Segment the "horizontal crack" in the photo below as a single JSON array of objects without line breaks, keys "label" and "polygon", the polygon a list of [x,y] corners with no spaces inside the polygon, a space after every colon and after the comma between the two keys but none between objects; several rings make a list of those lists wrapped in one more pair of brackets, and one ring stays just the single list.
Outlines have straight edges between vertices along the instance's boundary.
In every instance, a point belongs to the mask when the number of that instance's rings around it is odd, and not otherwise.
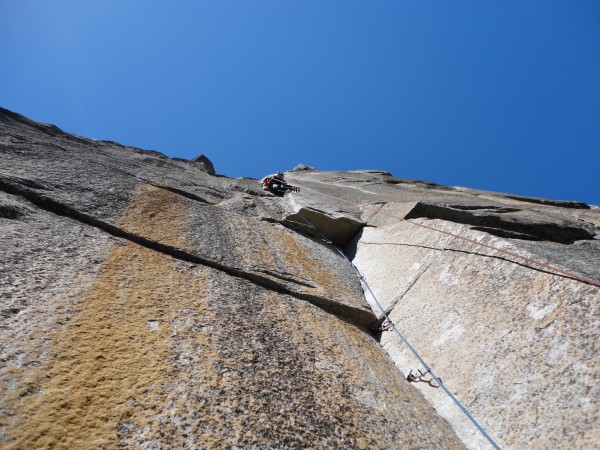
[{"label": "horizontal crack", "polygon": [[78,221],[102,230],[114,236],[126,239],[137,244],[187,262],[203,265],[218,270],[234,277],[250,281],[259,286],[278,293],[289,295],[308,302],[320,308],[329,313],[348,320],[361,327],[368,328],[376,321],[374,314],[370,311],[339,303],[319,295],[302,292],[297,292],[265,276],[234,267],[226,266],[216,261],[208,259],[181,249],[140,236],[122,229],[116,226],[79,211],[46,196],[27,189],[17,182],[4,178],[0,178],[0,189],[10,194],[18,195],[45,210],[59,215],[68,217]]},{"label": "horizontal crack", "polygon": [[[512,238],[530,240],[534,236],[536,240],[545,240],[565,244],[571,244],[578,240],[589,240],[594,239],[595,233],[591,227],[585,227],[578,223],[570,222],[557,223],[534,217],[530,220],[525,217],[507,215],[494,213],[491,206],[488,211],[482,210],[472,210],[458,209],[450,205],[424,202],[417,202],[410,212],[404,217],[406,220],[419,218],[438,219],[484,228],[486,232],[496,235],[510,233]],[[503,212],[509,211],[505,209]]]}]

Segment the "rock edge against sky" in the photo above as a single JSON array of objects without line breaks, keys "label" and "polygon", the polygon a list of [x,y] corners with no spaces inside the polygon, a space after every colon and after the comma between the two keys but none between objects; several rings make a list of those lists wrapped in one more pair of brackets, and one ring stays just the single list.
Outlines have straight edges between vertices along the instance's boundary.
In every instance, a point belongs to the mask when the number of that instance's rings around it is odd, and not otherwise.
[{"label": "rock edge against sky", "polygon": [[[44,447],[201,447],[232,446],[386,448],[484,448],[487,444],[441,391],[425,383],[408,383],[404,375],[419,366],[391,330],[372,331],[383,321],[349,264],[300,218],[307,217],[354,261],[391,318],[441,378],[502,447],[560,448],[587,447],[598,441],[598,286],[580,280],[600,280],[600,213],[595,206],[457,188],[394,177],[382,171],[324,172],[299,168],[286,175],[302,192],[283,199],[262,191],[256,180],[216,176],[207,157],[191,162],[105,141],[92,141],[0,109],[0,214],[2,277],[1,379],[0,442],[7,448]],[[451,236],[456,235],[547,264],[543,268]],[[415,224],[426,225],[452,234],[439,233]]]}]

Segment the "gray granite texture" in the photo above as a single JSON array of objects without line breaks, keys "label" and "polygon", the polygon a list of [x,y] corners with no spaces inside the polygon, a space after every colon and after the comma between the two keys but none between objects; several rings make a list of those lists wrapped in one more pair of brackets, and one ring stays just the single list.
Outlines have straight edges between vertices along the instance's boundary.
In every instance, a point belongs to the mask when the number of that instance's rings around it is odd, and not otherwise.
[{"label": "gray granite texture", "polygon": [[502,448],[592,448],[600,442],[598,342],[600,286],[600,208],[579,202],[531,198],[398,178],[384,171],[322,172],[303,163],[285,175],[301,191],[280,198],[262,190],[257,180],[216,175],[208,157],[187,161],[106,141],[91,141],[0,108],[0,314],[0,446],[6,448],[368,448],[487,448],[491,446],[435,383],[410,382],[404,377],[422,367],[383,318],[383,313],[346,258],[358,268],[388,316],[450,390]]},{"label": "gray granite texture", "polygon": [[[502,448],[595,448],[600,440],[599,338],[600,322],[600,208],[579,202],[536,199],[400,179],[380,171],[335,172],[292,171],[287,178],[301,187],[301,194],[293,194],[295,209],[321,211],[325,215],[343,215],[366,224],[343,247],[363,276],[390,319],[438,376]],[[489,444],[442,390],[424,382],[414,383],[442,416],[448,419],[463,442],[470,448],[489,448]],[[381,343],[404,374],[425,369],[389,325],[382,330]],[[384,316],[368,290],[364,291],[378,317]]]},{"label": "gray granite texture", "polygon": [[256,180],[228,178],[206,172],[208,164],[168,158],[159,153],[71,135],[51,125],[41,124],[0,108],[0,447],[8,449],[65,448],[464,448],[449,424],[398,371],[369,328],[378,322],[350,265],[335,249],[310,234],[287,228],[284,216],[293,212],[286,200],[263,192]]}]

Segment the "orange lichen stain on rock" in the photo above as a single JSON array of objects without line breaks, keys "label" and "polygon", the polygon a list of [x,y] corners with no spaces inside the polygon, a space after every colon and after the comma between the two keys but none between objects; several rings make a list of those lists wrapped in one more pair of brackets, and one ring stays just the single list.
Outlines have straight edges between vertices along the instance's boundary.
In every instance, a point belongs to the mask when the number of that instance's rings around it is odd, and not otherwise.
[{"label": "orange lichen stain on rock", "polygon": [[[71,317],[69,323],[53,336],[52,357],[43,367],[29,373],[31,392],[22,394],[17,411],[19,419],[7,432],[6,448],[117,448],[129,430],[134,430],[146,440],[160,437],[155,418],[169,396],[167,382],[174,374],[167,364],[173,357],[176,346],[173,342],[173,328],[178,319],[191,311],[200,316],[206,313],[205,280],[177,267],[182,264],[167,255],[130,243],[112,248],[89,292],[79,303],[77,312]],[[138,194],[118,224],[141,230],[154,226],[153,232],[173,243],[179,243],[185,210],[180,209],[174,195],[158,189],[145,187]],[[202,345],[211,345],[205,340]]]},{"label": "orange lichen stain on rock", "polygon": [[314,252],[301,245],[287,232],[279,229],[278,232],[274,235],[281,250],[281,255],[290,267],[296,266],[299,272],[298,276],[309,279],[317,285],[315,289],[308,288],[305,290],[323,295],[327,297],[341,299],[351,299],[356,297],[356,291],[348,288],[346,282],[337,274],[324,270],[325,264],[322,263]]},{"label": "orange lichen stain on rock", "polygon": [[[252,252],[248,253],[254,264],[265,269],[287,273],[317,286],[313,288],[307,287],[307,291],[322,293],[325,288],[318,283],[328,276],[322,272],[322,266],[319,272],[319,265],[312,252],[307,247],[301,247],[295,239],[288,235],[288,232],[270,224],[261,222],[258,231],[248,230],[252,244]],[[312,278],[315,273],[319,274],[318,279]]]},{"label": "orange lichen stain on rock", "polygon": [[150,185],[142,185],[135,194],[135,199],[129,206],[121,217],[116,220],[116,225],[129,232],[155,240],[168,245],[179,247],[183,245],[182,232],[186,225],[186,219],[188,210],[186,198],[166,190]]},{"label": "orange lichen stain on rock", "polygon": [[[295,290],[328,297],[353,306],[366,307],[361,290],[358,283],[353,286],[348,281],[348,274],[342,275],[342,270],[336,273],[325,269],[332,266],[332,261],[326,257],[322,252],[316,251],[299,235],[280,226],[264,222],[254,223],[250,222],[247,226],[242,226],[234,232],[240,236],[237,249],[240,259],[249,270],[261,270],[263,276],[272,277],[274,281],[281,283],[281,279],[275,275],[270,275],[268,271],[290,276],[298,281]],[[339,264],[347,264],[341,259]],[[350,272],[350,278],[355,277]]]}]

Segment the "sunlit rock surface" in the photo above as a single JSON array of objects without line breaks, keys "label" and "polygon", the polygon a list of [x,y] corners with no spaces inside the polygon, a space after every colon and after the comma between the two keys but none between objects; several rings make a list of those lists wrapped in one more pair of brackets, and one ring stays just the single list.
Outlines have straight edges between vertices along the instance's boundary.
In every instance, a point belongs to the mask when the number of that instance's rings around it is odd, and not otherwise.
[{"label": "sunlit rock surface", "polygon": [[[600,268],[600,210],[581,203],[519,197],[394,178],[382,172],[293,172],[287,178],[304,188],[294,199],[299,206],[343,214],[367,224],[344,247],[365,278],[385,311],[426,362],[500,446],[511,448],[594,448],[600,440],[599,338]],[[462,440],[471,448],[487,448],[489,444],[442,390],[425,383],[415,383],[439,413],[450,421]],[[380,342],[404,374],[423,368],[392,329],[383,330]],[[367,297],[379,318],[383,315],[368,292]],[[522,259],[477,244],[492,246],[526,258]]]},{"label": "sunlit rock surface", "polygon": [[[87,140],[0,109],[0,294],[2,298],[0,344],[0,446],[4,448],[457,448],[490,448],[489,444],[435,383],[408,383],[404,375],[422,367],[387,325],[378,332],[383,316],[371,295],[366,295],[351,265],[327,240],[341,247],[365,277],[385,311],[431,367],[499,445],[508,448],[589,448],[599,441],[598,311],[600,271],[599,209],[577,202],[534,199],[396,178],[383,171],[323,172],[301,164],[285,176],[302,191],[280,199],[262,190],[256,180],[216,176],[209,160],[187,161],[110,142]],[[477,241],[530,259],[524,260],[477,245]]]},{"label": "sunlit rock surface", "polygon": [[206,165],[168,158],[160,154],[64,134],[55,127],[37,123],[0,109],[0,285],[2,326],[0,332],[0,447],[10,449],[55,448],[459,448],[463,446],[449,425],[402,375],[368,329],[377,321],[350,266],[336,251],[315,238],[282,226],[284,216],[292,212],[285,200],[264,192],[255,180],[236,180],[206,173]]}]

